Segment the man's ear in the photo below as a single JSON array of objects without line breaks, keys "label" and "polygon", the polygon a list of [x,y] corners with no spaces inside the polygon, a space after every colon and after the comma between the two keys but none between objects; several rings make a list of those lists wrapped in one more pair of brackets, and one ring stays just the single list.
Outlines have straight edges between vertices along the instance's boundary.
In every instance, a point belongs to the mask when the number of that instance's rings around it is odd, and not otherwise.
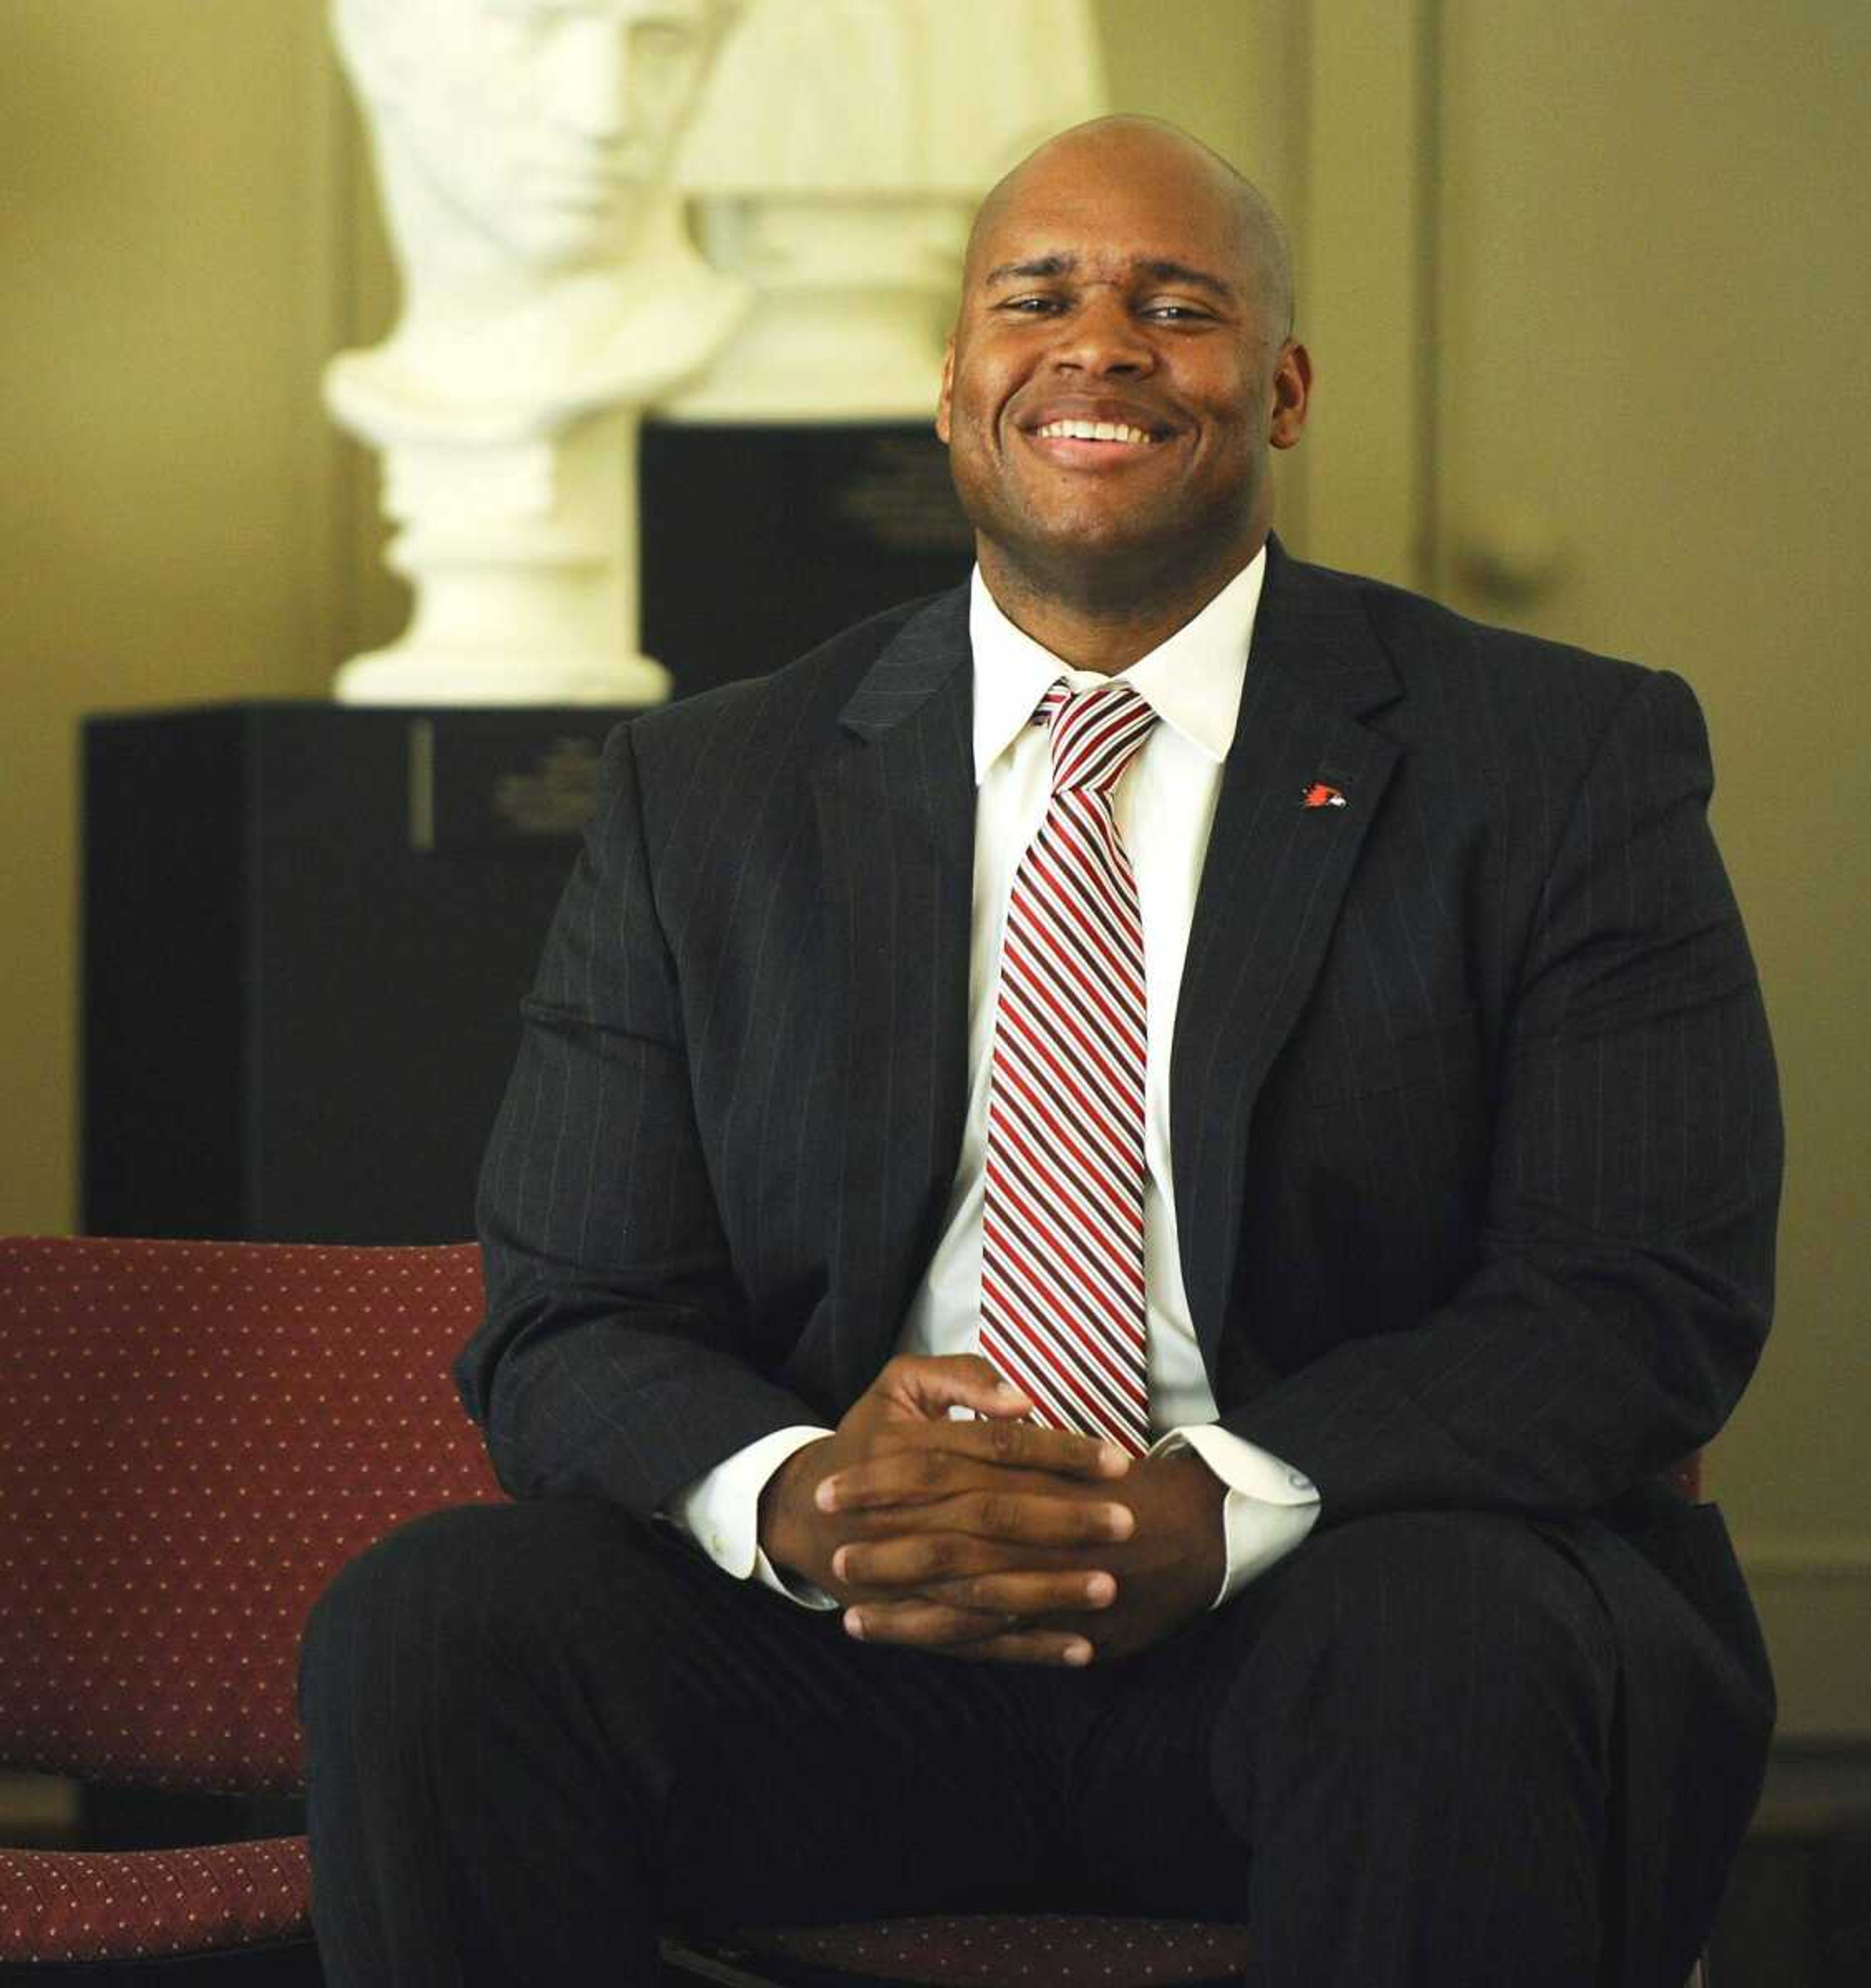
[{"label": "man's ear", "polygon": [[1294,446],[1299,440],[1309,412],[1312,371],[1308,351],[1302,344],[1288,340],[1277,357],[1272,379],[1272,402],[1268,438],[1273,447],[1283,449]]},{"label": "man's ear", "polygon": [[955,358],[955,341],[952,334],[946,345],[942,370],[939,400],[935,422],[935,432],[946,445],[950,438],[950,416]]}]

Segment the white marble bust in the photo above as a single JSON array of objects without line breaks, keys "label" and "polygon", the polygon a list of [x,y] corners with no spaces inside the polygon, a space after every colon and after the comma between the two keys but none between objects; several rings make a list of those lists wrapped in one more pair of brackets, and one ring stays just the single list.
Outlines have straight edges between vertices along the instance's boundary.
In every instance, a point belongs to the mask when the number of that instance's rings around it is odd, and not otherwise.
[{"label": "white marble bust", "polygon": [[385,509],[401,528],[390,556],[418,593],[411,627],[393,647],[348,664],[338,678],[340,698],[380,702],[638,701],[666,693],[667,677],[637,652],[634,434],[642,407],[705,364],[739,321],[742,286],[711,270],[688,238],[669,179],[675,149],[739,0],[333,0],[337,42],[366,116],[403,289],[398,318],[387,341],[371,351],[340,353],[327,370],[326,401],[340,422],[385,452]]}]

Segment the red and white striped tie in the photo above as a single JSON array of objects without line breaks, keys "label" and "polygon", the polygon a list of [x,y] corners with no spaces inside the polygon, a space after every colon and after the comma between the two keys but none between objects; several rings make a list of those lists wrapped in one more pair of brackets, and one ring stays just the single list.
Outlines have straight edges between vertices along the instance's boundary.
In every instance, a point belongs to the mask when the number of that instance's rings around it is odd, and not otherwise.
[{"label": "red and white striped tie", "polygon": [[1042,824],[1017,869],[1006,920],[991,1068],[984,1197],[980,1351],[1035,1403],[1038,1422],[1101,1436],[1139,1454],[1149,1447],[1143,1218],[1147,1016],[1142,929],[1135,877],[1112,817],[1112,792],[1156,719],[1149,705],[1128,685],[1116,682],[1074,695],[1063,682],[1054,685],[1034,718],[1050,725],[1054,789]]}]

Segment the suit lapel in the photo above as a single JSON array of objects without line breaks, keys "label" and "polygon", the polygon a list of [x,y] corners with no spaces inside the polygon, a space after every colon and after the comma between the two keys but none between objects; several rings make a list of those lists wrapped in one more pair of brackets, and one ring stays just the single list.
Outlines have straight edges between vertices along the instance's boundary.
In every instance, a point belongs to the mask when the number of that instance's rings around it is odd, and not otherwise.
[{"label": "suit lapel", "polygon": [[[1399,694],[1396,674],[1353,589],[1334,577],[1290,561],[1272,542],[1235,740],[1226,765],[1199,890],[1179,999],[1171,1073],[1172,1150],[1181,1254],[1187,1297],[1209,1373],[1215,1376],[1240,1229],[1245,1157],[1254,1104],[1270,1064],[1298,1019],[1318,974],[1362,844],[1374,820],[1396,756],[1396,746],[1357,721]],[[1303,803],[1317,785],[1337,789],[1345,805]]]},{"label": "suit lapel", "polygon": [[843,1050],[831,1063],[843,1085],[834,1116],[842,1128],[839,1179],[832,1183],[834,1290],[840,1293],[833,1361],[843,1398],[861,1393],[891,1351],[918,1273],[933,1247],[958,1160],[966,1101],[966,1042],[975,803],[966,588],[942,596],[908,621],[878,657],[841,715],[840,732],[814,778],[826,907],[827,1020]]}]

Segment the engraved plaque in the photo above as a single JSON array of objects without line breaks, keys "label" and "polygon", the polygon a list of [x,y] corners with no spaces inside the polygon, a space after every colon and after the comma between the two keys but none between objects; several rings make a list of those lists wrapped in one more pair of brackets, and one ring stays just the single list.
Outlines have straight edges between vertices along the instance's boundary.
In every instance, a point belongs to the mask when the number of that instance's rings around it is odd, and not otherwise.
[{"label": "engraved plaque", "polygon": [[442,855],[539,849],[562,860],[594,812],[599,765],[605,737],[624,712],[598,706],[584,719],[560,708],[548,712],[454,710],[426,713],[408,719],[409,834],[411,847],[426,854]]}]

